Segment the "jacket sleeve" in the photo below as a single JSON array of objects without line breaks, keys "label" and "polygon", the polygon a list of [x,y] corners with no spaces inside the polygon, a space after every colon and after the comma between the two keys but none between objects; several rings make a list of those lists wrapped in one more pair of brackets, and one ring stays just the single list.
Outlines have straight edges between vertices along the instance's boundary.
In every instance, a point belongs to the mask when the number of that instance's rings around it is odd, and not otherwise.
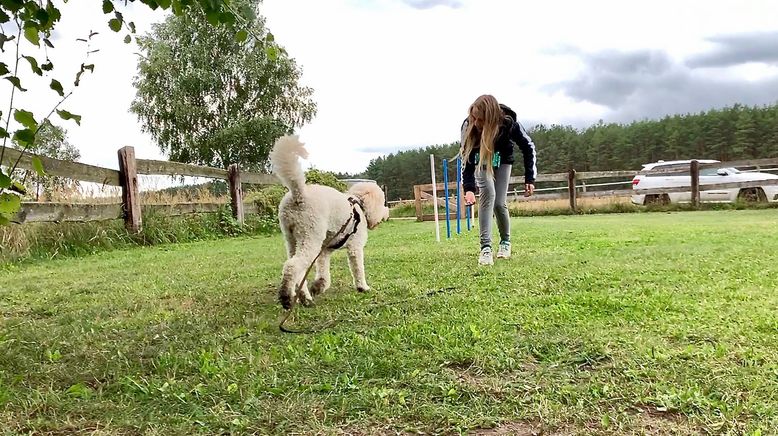
[{"label": "jacket sleeve", "polygon": [[464,141],[468,123],[466,119],[462,125],[461,129],[460,148],[460,154],[463,161],[461,178],[464,192],[472,192],[476,193],[476,184],[474,175],[475,173],[475,164],[472,160],[472,156],[466,156],[462,155],[464,148]]},{"label": "jacket sleeve", "polygon": [[511,130],[511,138],[519,147],[523,155],[524,170],[525,178],[525,184],[534,183],[537,172],[536,162],[537,163],[536,151],[534,143],[522,125],[515,121]]}]

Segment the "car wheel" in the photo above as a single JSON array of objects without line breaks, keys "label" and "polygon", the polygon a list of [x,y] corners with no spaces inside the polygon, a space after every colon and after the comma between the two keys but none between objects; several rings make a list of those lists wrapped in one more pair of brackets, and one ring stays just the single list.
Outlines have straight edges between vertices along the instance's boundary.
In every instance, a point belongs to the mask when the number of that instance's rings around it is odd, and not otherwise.
[{"label": "car wheel", "polygon": [[767,200],[766,196],[762,188],[757,187],[755,188],[747,188],[741,189],[738,195],[738,200],[750,203],[757,203],[766,202]]}]

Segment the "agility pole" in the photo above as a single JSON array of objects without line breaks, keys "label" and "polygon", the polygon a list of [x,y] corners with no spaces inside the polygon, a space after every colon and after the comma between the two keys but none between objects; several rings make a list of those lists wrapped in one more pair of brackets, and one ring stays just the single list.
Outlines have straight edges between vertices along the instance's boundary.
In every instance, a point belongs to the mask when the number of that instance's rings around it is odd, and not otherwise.
[{"label": "agility pole", "polygon": [[440,234],[437,201],[437,192],[435,172],[435,161],[434,154],[430,154],[431,177],[432,181],[432,189],[433,203],[434,217],[436,237],[436,241],[440,243]]},{"label": "agility pole", "polygon": [[457,182],[456,187],[456,220],[457,218],[456,228],[457,234],[461,234],[461,222],[460,224],[461,216],[461,204],[462,200],[461,195],[461,158],[459,155],[456,160],[456,178]]},{"label": "agility pole", "polygon": [[447,239],[451,238],[450,213],[449,200],[448,177],[448,160],[443,158],[443,171],[444,185],[445,205],[446,223],[447,235]]}]

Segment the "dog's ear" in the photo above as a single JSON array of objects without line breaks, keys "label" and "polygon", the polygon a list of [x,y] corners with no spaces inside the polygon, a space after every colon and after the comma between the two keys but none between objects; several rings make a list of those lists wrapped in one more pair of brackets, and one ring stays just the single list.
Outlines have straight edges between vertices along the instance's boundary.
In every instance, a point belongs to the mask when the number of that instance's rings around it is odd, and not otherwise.
[{"label": "dog's ear", "polygon": [[376,227],[383,221],[387,220],[389,211],[385,204],[385,197],[384,193],[376,183],[366,182],[362,182],[354,185],[349,189],[350,193],[358,197],[364,205],[366,217],[368,222],[368,226],[371,230]]}]

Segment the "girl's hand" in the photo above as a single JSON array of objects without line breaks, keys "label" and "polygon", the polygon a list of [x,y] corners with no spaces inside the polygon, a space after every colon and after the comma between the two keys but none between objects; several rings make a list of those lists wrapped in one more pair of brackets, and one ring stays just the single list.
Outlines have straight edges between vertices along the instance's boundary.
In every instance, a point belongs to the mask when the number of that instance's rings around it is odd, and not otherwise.
[{"label": "girl's hand", "polygon": [[525,197],[529,197],[533,195],[535,187],[534,188],[534,184],[525,184],[525,191],[524,195]]},{"label": "girl's hand", "polygon": [[465,194],[465,202],[467,206],[475,204],[476,199],[475,198],[475,194],[471,191],[467,191]]}]

